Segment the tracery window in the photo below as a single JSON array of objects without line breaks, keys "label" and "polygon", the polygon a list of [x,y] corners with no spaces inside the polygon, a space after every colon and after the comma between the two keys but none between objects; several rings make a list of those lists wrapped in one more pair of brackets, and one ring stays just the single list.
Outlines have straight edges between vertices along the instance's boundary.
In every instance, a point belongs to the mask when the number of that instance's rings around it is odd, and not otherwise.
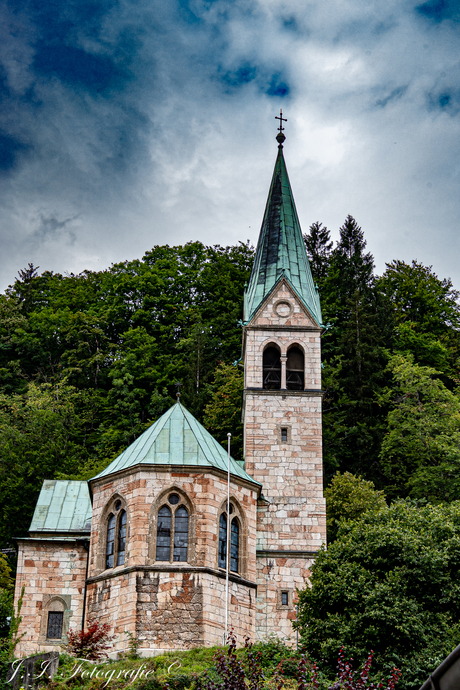
[{"label": "tracery window", "polygon": [[106,569],[125,564],[126,554],[127,526],[127,514],[125,509],[122,509],[122,500],[116,499],[111,506],[111,511],[108,516],[107,521],[106,543],[105,556],[105,567]]},{"label": "tracery window", "polygon": [[158,511],[156,543],[156,561],[179,562],[186,562],[188,555],[189,531],[189,513],[184,500],[178,493],[172,492],[166,499],[169,505],[163,504]]},{"label": "tracery window", "polygon": [[[230,532],[230,571],[235,572],[239,572],[239,556],[240,542],[239,535],[240,531],[238,518],[234,517],[231,521]],[[227,568],[227,516],[225,512],[222,512],[219,518],[219,541],[218,562],[218,566],[222,568]],[[230,513],[233,513],[233,507],[230,503]]]},{"label": "tracery window", "polygon": [[287,389],[294,390],[304,390],[304,354],[300,348],[295,345],[288,350],[286,365],[286,383]]},{"label": "tracery window", "polygon": [[281,367],[280,352],[278,348],[271,344],[270,346],[266,347],[263,353],[263,389],[276,390],[281,388]]}]

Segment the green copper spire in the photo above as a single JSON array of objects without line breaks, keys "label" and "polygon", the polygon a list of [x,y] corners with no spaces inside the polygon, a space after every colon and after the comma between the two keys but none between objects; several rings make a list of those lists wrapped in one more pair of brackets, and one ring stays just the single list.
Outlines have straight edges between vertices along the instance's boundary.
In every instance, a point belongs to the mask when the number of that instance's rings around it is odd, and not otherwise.
[{"label": "green copper spire", "polygon": [[312,276],[283,154],[284,135],[281,130],[277,136],[279,144],[278,153],[261,229],[256,253],[248,288],[245,294],[244,315],[245,324],[249,322],[268,295],[283,277],[285,278],[318,324],[322,325],[320,301]]}]

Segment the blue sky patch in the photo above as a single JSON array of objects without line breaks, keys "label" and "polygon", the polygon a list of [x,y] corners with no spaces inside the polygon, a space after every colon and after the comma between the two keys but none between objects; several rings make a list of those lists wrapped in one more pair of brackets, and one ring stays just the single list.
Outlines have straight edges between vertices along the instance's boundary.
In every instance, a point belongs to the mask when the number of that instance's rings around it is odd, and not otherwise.
[{"label": "blue sky patch", "polygon": [[89,90],[100,91],[116,84],[122,75],[109,57],[102,55],[90,54],[81,49],[62,44],[52,45],[41,44],[38,48],[34,61],[36,70],[43,74],[56,76],[65,83],[84,86]]},{"label": "blue sky patch", "polygon": [[0,173],[7,172],[15,167],[19,153],[25,151],[28,147],[16,139],[0,131]]},{"label": "blue sky patch", "polygon": [[283,97],[288,96],[290,89],[288,85],[282,78],[280,74],[276,73],[271,76],[269,85],[265,93],[270,96]]},{"label": "blue sky patch", "polygon": [[416,7],[416,11],[425,17],[438,23],[448,19],[456,21],[460,21],[460,10],[458,0],[428,0],[428,1]]}]

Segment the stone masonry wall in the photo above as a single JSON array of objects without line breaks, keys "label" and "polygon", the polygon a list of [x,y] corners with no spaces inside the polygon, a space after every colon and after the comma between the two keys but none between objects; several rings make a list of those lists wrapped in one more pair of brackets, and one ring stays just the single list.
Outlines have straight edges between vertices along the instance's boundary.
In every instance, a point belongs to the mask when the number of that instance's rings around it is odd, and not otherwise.
[{"label": "stone masonry wall", "polygon": [[69,543],[56,541],[38,541],[18,540],[19,551],[15,593],[15,603],[16,607],[23,585],[25,589],[21,614],[22,620],[19,630],[20,635],[25,632],[24,636],[16,649],[17,656],[26,656],[40,652],[52,651],[59,648],[60,640],[46,640],[46,631],[48,610],[64,610],[64,632],[62,641],[66,642],[66,629],[80,630],[83,611],[83,600],[87,555],[86,549],[74,542]]},{"label": "stone masonry wall", "polygon": [[[296,589],[304,589],[306,582],[310,575],[310,568],[313,563],[312,559],[294,558],[266,557],[258,559],[257,622],[256,640],[264,639],[274,633],[288,644],[294,645],[296,636],[293,625],[296,619],[295,605],[297,601]],[[288,591],[288,605],[284,606],[281,599],[281,591]]]},{"label": "stone masonry wall", "polygon": [[[113,648],[121,650],[127,646],[124,631],[128,630],[140,638],[143,654],[159,649],[181,649],[200,644],[216,644],[222,640],[223,602],[221,572],[218,567],[218,519],[228,491],[225,477],[201,471],[173,471],[169,468],[145,467],[128,473],[102,479],[93,483],[93,511],[88,593],[87,616],[93,615],[110,624],[117,637]],[[231,500],[240,519],[240,582],[232,583],[232,602],[242,630],[254,628],[255,597],[247,591],[255,589],[256,573],[256,487],[231,483]],[[190,536],[187,563],[156,562],[154,546],[157,526],[157,512],[172,489],[186,499],[190,517]],[[106,535],[107,509],[117,497],[121,499],[128,515],[126,557],[124,565],[106,570],[104,556]],[[245,584],[246,579],[253,583],[253,588]]]},{"label": "stone masonry wall", "polygon": [[[325,501],[323,495],[320,329],[284,280],[262,306],[250,324],[245,327],[244,342],[245,382],[245,470],[262,484],[263,500],[259,501],[257,519],[257,570],[258,574],[257,611],[257,634],[259,638],[272,632],[292,639],[292,620],[295,616],[295,592],[298,587],[303,588],[309,573],[312,555],[326,539]],[[303,350],[305,359],[305,390],[263,390],[263,350],[271,342],[279,346],[282,362],[290,346],[296,344]],[[288,605],[281,606],[281,592],[288,594]],[[287,442],[281,441],[281,428],[287,428]]]}]

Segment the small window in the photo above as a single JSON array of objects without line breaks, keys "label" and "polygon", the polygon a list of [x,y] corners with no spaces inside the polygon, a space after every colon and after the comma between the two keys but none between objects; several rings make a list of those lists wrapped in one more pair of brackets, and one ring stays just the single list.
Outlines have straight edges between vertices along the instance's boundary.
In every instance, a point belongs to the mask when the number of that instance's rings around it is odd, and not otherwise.
[{"label": "small window", "polygon": [[289,592],[287,591],[282,591],[281,594],[281,605],[284,606],[288,606],[289,602]]},{"label": "small window", "polygon": [[288,441],[288,429],[286,428],[281,428],[281,442],[283,443],[287,443]]},{"label": "small window", "polygon": [[116,520],[115,515],[111,514],[109,517],[107,525],[107,531],[106,554],[106,568],[112,568],[114,564],[114,556],[115,536],[115,532]]},{"label": "small window", "polygon": [[126,511],[122,510],[119,517],[119,525],[118,542],[117,565],[123,565],[125,561],[126,536],[127,516]]},{"label": "small window", "polygon": [[179,495],[174,493],[169,496],[168,501],[171,505],[176,505],[179,503],[180,499]]},{"label": "small window", "polygon": [[156,561],[170,561],[171,537],[171,511],[168,506],[162,506],[158,513],[157,541],[156,546]]},{"label": "small window", "polygon": [[47,638],[50,639],[62,639],[63,621],[63,612],[49,612],[48,615]]}]

